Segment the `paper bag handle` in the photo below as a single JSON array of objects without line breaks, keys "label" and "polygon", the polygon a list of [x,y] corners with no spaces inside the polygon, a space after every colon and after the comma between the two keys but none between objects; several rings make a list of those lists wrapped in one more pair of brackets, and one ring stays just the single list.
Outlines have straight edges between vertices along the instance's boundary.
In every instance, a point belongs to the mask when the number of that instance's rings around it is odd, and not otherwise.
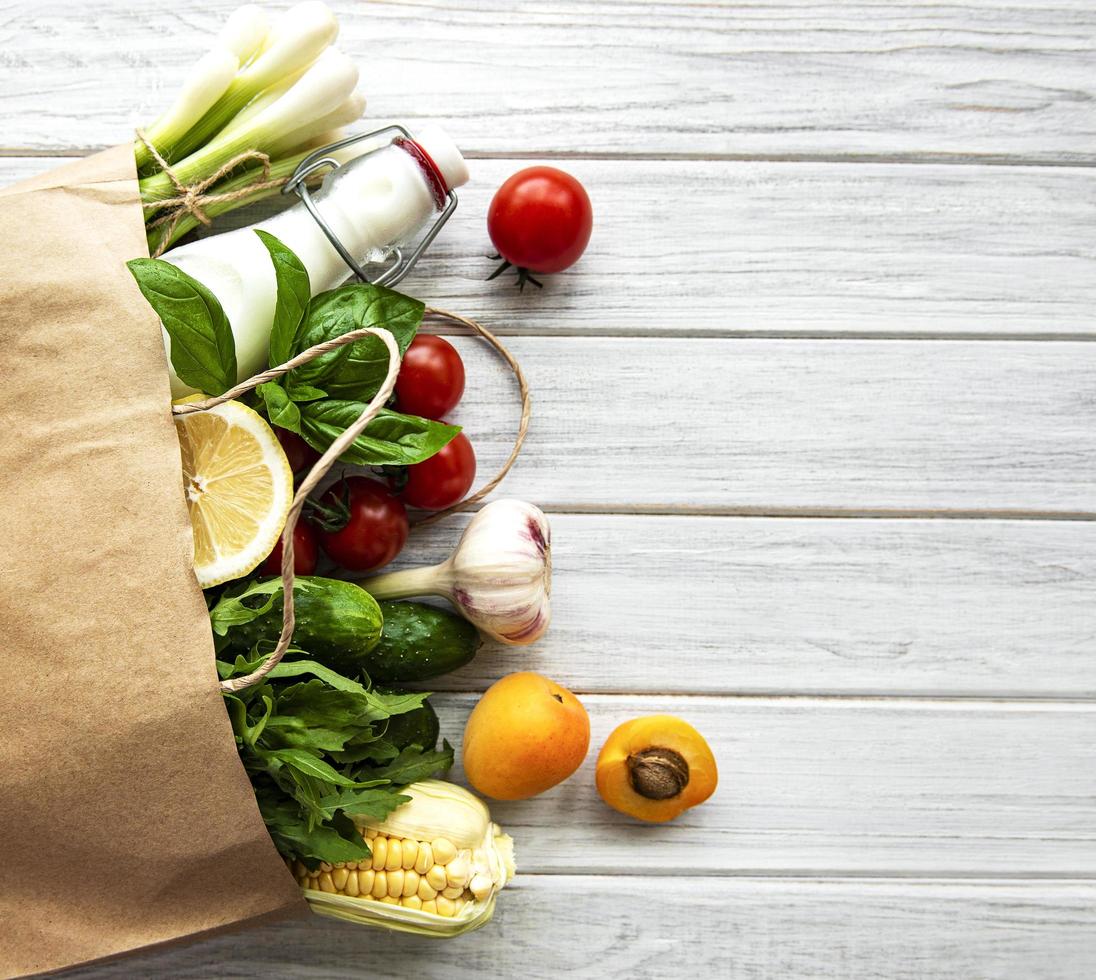
[{"label": "paper bag handle", "polygon": [[[390,398],[399,372],[401,356],[392,332],[382,328],[364,327],[313,346],[284,363],[253,376],[218,396],[172,406],[173,415],[181,416],[209,410],[236,398],[325,354],[371,335],[380,338],[388,350],[389,360],[386,376],[378,391],[355,422],[344,431],[321,456],[298,487],[290,507],[282,534],[283,626],[277,645],[256,670],[247,675],[222,681],[219,687],[226,692],[238,691],[258,683],[279,663],[290,647],[295,626],[294,585],[295,581],[293,533],[307,498],[340,457],[364,430]],[[417,522],[426,524],[473,505],[486,496],[501,482],[519,455],[529,426],[531,406],[528,384],[519,363],[493,334],[476,321],[440,310],[427,308],[427,315],[460,323],[487,341],[505,360],[517,378],[522,404],[521,417],[515,443],[507,460],[493,478],[473,494],[457,504]]]}]

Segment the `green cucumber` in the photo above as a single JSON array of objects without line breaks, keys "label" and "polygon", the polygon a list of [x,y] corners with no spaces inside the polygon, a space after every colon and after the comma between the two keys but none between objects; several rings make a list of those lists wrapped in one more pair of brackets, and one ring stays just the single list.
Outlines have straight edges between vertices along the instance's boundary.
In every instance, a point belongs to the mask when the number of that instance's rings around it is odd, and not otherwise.
[{"label": "green cucumber", "polygon": [[[376,600],[361,588],[349,582],[312,576],[298,576],[295,581],[294,593],[295,625],[292,644],[325,665],[345,674],[355,674],[364,670],[372,675],[371,653],[381,637],[383,618]],[[282,579],[277,577],[248,585],[235,595],[225,594],[210,612],[212,628],[217,636],[217,649],[246,653],[259,644],[277,643],[282,627]]]},{"label": "green cucumber", "polygon": [[418,708],[412,711],[393,716],[389,719],[385,737],[401,750],[412,745],[418,745],[428,751],[435,749],[440,733],[440,724],[437,714],[428,699]]},{"label": "green cucumber", "polygon": [[383,615],[383,630],[379,641],[371,650],[365,662],[365,670],[374,681],[383,683],[427,680],[452,671],[472,661],[481,641],[476,628],[462,618],[447,610],[418,602],[384,601],[379,604]]}]

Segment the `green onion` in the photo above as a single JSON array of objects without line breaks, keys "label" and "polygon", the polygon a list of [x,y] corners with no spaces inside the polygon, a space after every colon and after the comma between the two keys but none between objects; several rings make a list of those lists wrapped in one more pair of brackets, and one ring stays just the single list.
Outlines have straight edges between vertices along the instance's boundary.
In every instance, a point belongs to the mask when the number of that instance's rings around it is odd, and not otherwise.
[{"label": "green onion", "polygon": [[338,32],[338,25],[334,15],[326,5],[318,0],[306,0],[287,11],[266,37],[261,49],[239,73],[221,96],[199,121],[164,153],[167,160],[180,159],[193,153],[220,133],[245,106],[267,89],[306,68],[316,61],[334,40]]},{"label": "green onion", "polygon": [[[349,58],[334,49],[325,52],[284,95],[240,124],[231,123],[210,142],[172,166],[176,176],[184,185],[191,185],[211,175],[240,153],[253,149],[264,151],[270,146],[283,153],[291,151],[311,137],[307,134],[294,141],[291,136],[297,132],[306,132],[313,120],[322,119],[339,110],[351,97],[358,78],[357,68]],[[141,194],[147,204],[177,196],[177,189],[167,174],[158,173],[140,180]]]}]

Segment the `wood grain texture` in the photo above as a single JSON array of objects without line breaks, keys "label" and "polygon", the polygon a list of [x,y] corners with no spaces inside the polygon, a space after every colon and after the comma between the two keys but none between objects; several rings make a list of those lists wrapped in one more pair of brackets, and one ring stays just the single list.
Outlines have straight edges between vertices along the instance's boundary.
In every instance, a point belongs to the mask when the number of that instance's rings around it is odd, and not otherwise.
[{"label": "wood grain texture", "polygon": [[[544,639],[524,652],[489,642],[468,667],[422,685],[435,690],[480,690],[517,666],[542,670],[575,692],[825,694],[1081,698],[1096,696],[1096,523],[1020,521],[964,521],[720,518],[550,514],[553,537],[553,624]],[[399,565],[424,564],[445,560],[467,519],[461,516],[415,532]]]},{"label": "wood grain texture", "polygon": [[[534,800],[492,804],[492,816],[516,837],[519,866],[526,872],[627,875],[735,874],[900,875],[953,877],[1018,875],[1096,878],[1096,704],[788,698],[735,698],[585,695],[582,700],[592,719],[591,753],[573,778]],[[709,801],[666,825],[641,825],[603,805],[595,790],[593,772],[597,752],[612,729],[627,719],[654,713],[674,714],[692,723],[708,739],[719,765],[720,788]],[[443,736],[458,743],[475,695],[436,695]],[[451,778],[464,778],[458,762]]]},{"label": "wood grain texture", "polygon": [[[450,224],[402,288],[437,305],[476,316],[491,328],[507,334],[615,334],[835,336],[1093,336],[1096,325],[1096,168],[998,167],[575,160],[565,164],[591,190],[597,225],[588,254],[572,270],[544,279],[545,289],[520,292],[507,280],[484,281],[494,267],[484,219],[492,192],[525,160],[472,160],[473,177]],[[0,158],[0,185],[59,164],[50,158]],[[232,214],[222,228],[244,222]]]},{"label": "wood grain texture", "polygon": [[[545,152],[763,155],[1020,157],[1032,160],[1096,161],[1096,129],[1090,109],[1096,90],[1091,70],[1096,14],[1088,0],[1062,0],[1053,4],[1023,0],[1005,7],[991,0],[975,0],[944,6],[927,1],[881,4],[831,2],[803,5],[555,0],[510,4],[479,0],[441,5],[429,2],[378,3],[332,0],[342,24],[340,45],[361,63],[373,118],[445,118],[467,148],[483,153]],[[64,0],[27,3],[5,0],[0,6],[0,113],[5,121],[4,145],[50,149],[116,143],[157,113],[237,0],[211,0],[182,8],[169,0],[150,0],[139,7],[117,0],[82,5],[80,18]]]},{"label": "wood grain texture", "polygon": [[73,972],[72,980],[119,980],[136,976],[170,976],[178,980],[293,977],[299,980],[420,977],[466,980],[500,977],[666,980],[721,977],[793,980],[970,980],[975,977],[1002,980],[1075,980],[1096,972],[1096,949],[1090,939],[1096,924],[1096,885],[1084,882],[1063,883],[815,880],[577,877],[521,877],[499,902],[494,921],[484,930],[444,943],[318,919],[262,928],[243,935],[215,939],[159,957],[147,956]]},{"label": "wood grain texture", "polygon": [[[992,510],[1090,515],[1096,512],[1096,395],[1096,360],[1088,343],[641,339],[522,337],[506,341],[525,367],[533,392],[533,417],[527,446],[502,491],[554,509],[609,509],[836,512]],[[455,419],[466,424],[485,473],[491,473],[511,446],[517,414],[506,368],[481,344],[459,337],[471,380]]]},{"label": "wood grain texture", "polygon": [[[531,976],[1073,980],[1096,973],[1094,591],[1096,364],[1084,340],[1094,335],[1096,11],[1090,0],[773,4],[552,0],[532,4],[332,1],[343,25],[341,46],[362,65],[371,122],[441,119],[475,160],[460,212],[405,288],[507,332],[534,385],[534,424],[527,451],[503,490],[549,507],[555,534],[555,626],[532,650],[486,648],[471,668],[440,681],[443,732],[457,743],[475,692],[509,669],[536,668],[582,691],[593,722],[592,754],[577,777],[538,800],[493,808],[517,838],[523,873],[489,929],[445,945],[317,921],[265,929],[77,973],[81,980],[168,977]],[[51,164],[10,154],[65,154],[122,141],[170,100],[179,78],[238,0],[146,4],[0,1],[0,182]],[[537,293],[488,284],[483,213],[493,188],[527,159],[559,159],[592,189],[598,224],[589,255]],[[711,739],[722,771],[717,797],[669,827],[635,826],[597,800],[590,769],[602,740],[620,720],[666,710],[691,720]],[[487,473],[503,458],[516,420],[509,379],[484,349],[459,338],[471,379],[460,413]],[[441,558],[463,519],[414,537],[407,560]],[[994,512],[1056,520],[993,520]]]}]

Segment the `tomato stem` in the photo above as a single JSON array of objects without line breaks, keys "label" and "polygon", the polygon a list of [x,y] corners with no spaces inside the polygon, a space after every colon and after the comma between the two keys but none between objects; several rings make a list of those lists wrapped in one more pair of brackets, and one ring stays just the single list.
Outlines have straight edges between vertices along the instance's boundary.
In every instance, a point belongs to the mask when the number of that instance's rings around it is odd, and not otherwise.
[{"label": "tomato stem", "polygon": [[342,484],[342,498],[332,500],[328,505],[310,497],[306,500],[304,516],[309,522],[329,533],[335,533],[345,528],[350,519],[350,491],[344,476]]},{"label": "tomato stem", "polygon": [[[543,284],[534,277],[528,268],[517,266],[512,266],[511,262],[504,259],[491,275],[488,276],[486,281],[492,281],[508,269],[512,267],[515,268],[518,274],[518,280],[519,291],[523,292],[526,282],[531,283],[538,288],[543,288]],[[496,260],[502,257],[498,255],[494,255],[489,257]]]}]

